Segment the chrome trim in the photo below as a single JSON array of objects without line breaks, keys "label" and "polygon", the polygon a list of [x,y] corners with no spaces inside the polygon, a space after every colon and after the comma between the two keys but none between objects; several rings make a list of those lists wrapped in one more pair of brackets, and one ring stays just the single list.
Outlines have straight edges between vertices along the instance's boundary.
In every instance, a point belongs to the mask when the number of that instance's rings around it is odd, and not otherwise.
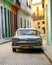
[{"label": "chrome trim", "polygon": [[[24,48],[21,46],[12,46],[12,48]],[[32,46],[32,48],[42,48],[42,46]]]}]

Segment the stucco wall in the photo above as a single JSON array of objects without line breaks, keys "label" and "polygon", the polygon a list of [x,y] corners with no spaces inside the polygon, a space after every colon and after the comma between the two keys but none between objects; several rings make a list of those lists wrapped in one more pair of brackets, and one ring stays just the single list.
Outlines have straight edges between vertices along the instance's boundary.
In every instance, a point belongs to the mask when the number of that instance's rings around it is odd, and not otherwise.
[{"label": "stucco wall", "polygon": [[49,45],[52,45],[52,31],[51,33],[52,29],[52,23],[50,22],[52,22],[51,18],[52,20],[51,14],[52,10],[51,12],[51,2],[52,4],[51,0],[46,1],[48,2],[48,41]]},{"label": "stucco wall", "polygon": [[[23,21],[22,25],[23,24],[23,27],[24,27],[24,19],[26,19],[26,26],[28,24],[27,22],[28,22],[29,19],[29,27],[30,27],[30,23],[31,23],[31,27],[33,27],[32,19],[31,16],[26,15],[23,12],[19,12],[17,16],[18,16],[18,28],[20,28],[20,26],[21,24],[20,24],[20,18],[22,18],[22,21]],[[27,26],[26,27],[27,27]]]}]

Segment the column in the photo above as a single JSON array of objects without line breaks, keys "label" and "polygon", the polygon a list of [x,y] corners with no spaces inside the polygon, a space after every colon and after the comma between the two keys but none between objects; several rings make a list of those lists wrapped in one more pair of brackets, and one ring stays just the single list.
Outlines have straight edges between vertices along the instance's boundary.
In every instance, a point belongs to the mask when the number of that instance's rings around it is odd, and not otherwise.
[{"label": "column", "polygon": [[48,3],[48,42],[50,46],[52,43],[52,18],[51,15],[52,17],[52,13],[51,9],[52,11],[51,5],[52,7],[51,3],[52,5],[52,0],[48,0],[47,3],[48,1],[47,5]]}]

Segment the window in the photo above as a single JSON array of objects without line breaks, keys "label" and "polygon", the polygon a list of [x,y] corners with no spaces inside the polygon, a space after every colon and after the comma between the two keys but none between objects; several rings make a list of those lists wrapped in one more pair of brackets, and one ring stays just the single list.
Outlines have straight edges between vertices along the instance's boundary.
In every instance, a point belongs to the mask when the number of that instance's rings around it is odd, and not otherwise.
[{"label": "window", "polygon": [[44,0],[42,0],[42,8],[44,8]]},{"label": "window", "polygon": [[5,37],[7,37],[7,26],[6,15],[6,8],[4,8],[4,12],[5,18]]},{"label": "window", "polygon": [[29,19],[27,22],[27,28],[29,28]]},{"label": "window", "polygon": [[40,23],[41,22],[36,23],[39,25]]},{"label": "window", "polygon": [[12,33],[12,27],[11,29],[12,25],[11,24],[12,20],[10,19],[12,19],[11,15],[12,17],[11,11],[5,8],[4,8],[5,20],[5,37],[11,37]]},{"label": "window", "polygon": [[37,7],[37,17],[39,17],[39,7]]},{"label": "window", "polygon": [[20,22],[21,25],[21,29],[22,27],[22,18],[20,19],[21,23]]},{"label": "window", "polygon": [[33,29],[22,29],[24,30],[19,30],[20,35],[38,35],[38,31]]},{"label": "window", "polygon": [[45,33],[45,27],[42,27],[43,33]]},{"label": "window", "polygon": [[26,19],[24,19],[24,28],[26,28]]},{"label": "window", "polygon": [[10,16],[9,18],[10,14],[9,9],[8,11],[8,30],[9,34],[8,32],[10,38]]},{"label": "window", "polygon": [[40,28],[40,26],[37,27]]},{"label": "window", "polygon": [[42,8],[44,8],[44,4],[42,4]]},{"label": "window", "polygon": [[2,31],[2,36],[4,39],[4,29],[3,24],[4,26],[3,21],[3,7],[1,5],[1,19]]},{"label": "window", "polygon": [[12,13],[9,9],[8,11],[8,30],[9,34],[8,32],[10,38],[12,35]]},{"label": "window", "polygon": [[14,24],[15,28],[14,26],[16,32],[17,28],[17,16],[18,15],[14,14]]},{"label": "window", "polygon": [[45,24],[45,21],[42,21],[43,24]]},{"label": "window", "polygon": [[12,12],[10,10],[10,36],[12,36]]}]

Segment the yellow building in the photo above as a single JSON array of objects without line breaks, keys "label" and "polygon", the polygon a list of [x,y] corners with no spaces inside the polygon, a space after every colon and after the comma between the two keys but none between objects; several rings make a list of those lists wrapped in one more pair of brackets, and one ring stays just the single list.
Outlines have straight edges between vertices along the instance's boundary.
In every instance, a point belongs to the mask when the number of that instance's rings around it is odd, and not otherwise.
[{"label": "yellow building", "polygon": [[48,18],[47,13],[48,15],[48,9],[47,4],[48,6],[47,1],[48,0],[45,0],[41,2],[45,5],[44,6],[45,16],[45,19],[46,23],[45,21],[46,30],[45,28],[46,32],[45,35],[46,41],[46,45],[48,45]]},{"label": "yellow building", "polygon": [[33,23],[34,23],[33,27],[38,29],[40,33],[45,34],[45,12],[44,14],[45,10],[44,12],[44,7],[42,7],[42,2],[38,2],[40,3],[32,4],[32,9],[34,13]]},{"label": "yellow building", "polygon": [[46,41],[45,40],[46,44],[45,42],[46,46],[48,42],[47,38],[48,36],[48,31],[47,26],[48,28],[47,23],[48,25],[47,18],[47,0],[43,0],[40,2],[35,4],[31,4],[33,5],[31,6],[33,11],[33,17],[34,15],[33,19],[33,23],[34,23],[33,27],[38,29],[41,34],[44,34]]}]

